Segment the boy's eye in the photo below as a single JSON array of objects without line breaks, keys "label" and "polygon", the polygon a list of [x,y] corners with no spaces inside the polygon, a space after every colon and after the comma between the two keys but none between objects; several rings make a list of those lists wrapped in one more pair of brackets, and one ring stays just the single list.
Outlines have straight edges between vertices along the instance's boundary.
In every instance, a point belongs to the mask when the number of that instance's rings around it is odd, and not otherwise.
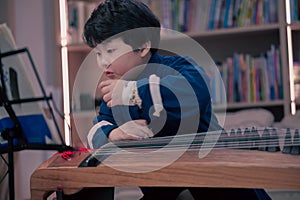
[{"label": "boy's eye", "polygon": [[108,48],[107,53],[112,53],[116,50],[114,49],[109,49]]},{"label": "boy's eye", "polygon": [[100,52],[96,52],[97,57],[98,56],[101,56],[101,53]]}]

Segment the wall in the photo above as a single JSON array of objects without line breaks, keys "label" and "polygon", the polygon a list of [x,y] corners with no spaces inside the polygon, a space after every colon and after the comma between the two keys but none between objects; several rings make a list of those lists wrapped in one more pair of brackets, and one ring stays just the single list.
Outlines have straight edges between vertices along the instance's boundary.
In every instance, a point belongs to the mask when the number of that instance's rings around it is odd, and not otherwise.
[{"label": "wall", "polygon": [[[32,56],[38,71],[42,82],[46,89],[47,93],[53,92],[54,98],[59,108],[61,105],[61,101],[60,76],[59,53],[56,41],[57,36],[57,32],[55,28],[56,18],[54,14],[56,7],[56,1],[50,0],[1,0],[0,5],[0,23],[6,22],[11,29],[15,37],[16,43],[19,48],[27,47],[29,50]],[[55,152],[51,151],[23,151],[15,153],[15,194],[16,200],[30,199],[30,177],[33,171],[44,161]],[[30,66],[27,60],[24,60],[26,65]]]}]

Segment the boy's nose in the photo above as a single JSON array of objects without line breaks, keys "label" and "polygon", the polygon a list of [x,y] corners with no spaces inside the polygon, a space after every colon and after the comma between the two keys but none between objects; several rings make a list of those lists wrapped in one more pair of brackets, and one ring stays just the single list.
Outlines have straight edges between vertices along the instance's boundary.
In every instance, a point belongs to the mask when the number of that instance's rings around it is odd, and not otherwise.
[{"label": "boy's nose", "polygon": [[103,63],[102,67],[106,69],[110,66],[109,65],[108,63]]},{"label": "boy's nose", "polygon": [[108,59],[102,58],[100,62],[100,66],[103,68],[107,69],[110,65],[110,61],[109,63]]}]

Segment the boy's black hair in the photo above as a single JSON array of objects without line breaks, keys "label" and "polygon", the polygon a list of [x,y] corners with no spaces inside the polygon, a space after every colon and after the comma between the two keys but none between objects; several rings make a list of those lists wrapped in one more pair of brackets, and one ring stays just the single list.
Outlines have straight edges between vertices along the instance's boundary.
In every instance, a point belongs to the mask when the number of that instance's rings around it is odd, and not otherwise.
[{"label": "boy's black hair", "polygon": [[[112,39],[115,37],[121,37],[125,43],[133,47],[134,51],[138,49],[146,42],[151,41],[151,47],[152,45],[151,51],[152,53],[156,51],[160,41],[160,22],[150,9],[143,3],[139,1],[135,0],[106,0],[98,5],[98,6],[92,13],[90,17],[87,21],[84,28],[84,40],[87,45],[93,48],[107,39]],[[154,27],[154,29],[147,29],[147,27]],[[134,31],[128,31],[134,29]]]}]

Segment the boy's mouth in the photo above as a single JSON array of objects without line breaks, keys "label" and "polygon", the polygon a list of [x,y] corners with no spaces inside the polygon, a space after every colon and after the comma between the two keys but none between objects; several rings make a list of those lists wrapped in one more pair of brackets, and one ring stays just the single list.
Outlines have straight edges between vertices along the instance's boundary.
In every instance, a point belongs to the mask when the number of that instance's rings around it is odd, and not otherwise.
[{"label": "boy's mouth", "polygon": [[114,74],[113,72],[109,71],[105,71],[105,75],[109,78],[113,78]]}]

